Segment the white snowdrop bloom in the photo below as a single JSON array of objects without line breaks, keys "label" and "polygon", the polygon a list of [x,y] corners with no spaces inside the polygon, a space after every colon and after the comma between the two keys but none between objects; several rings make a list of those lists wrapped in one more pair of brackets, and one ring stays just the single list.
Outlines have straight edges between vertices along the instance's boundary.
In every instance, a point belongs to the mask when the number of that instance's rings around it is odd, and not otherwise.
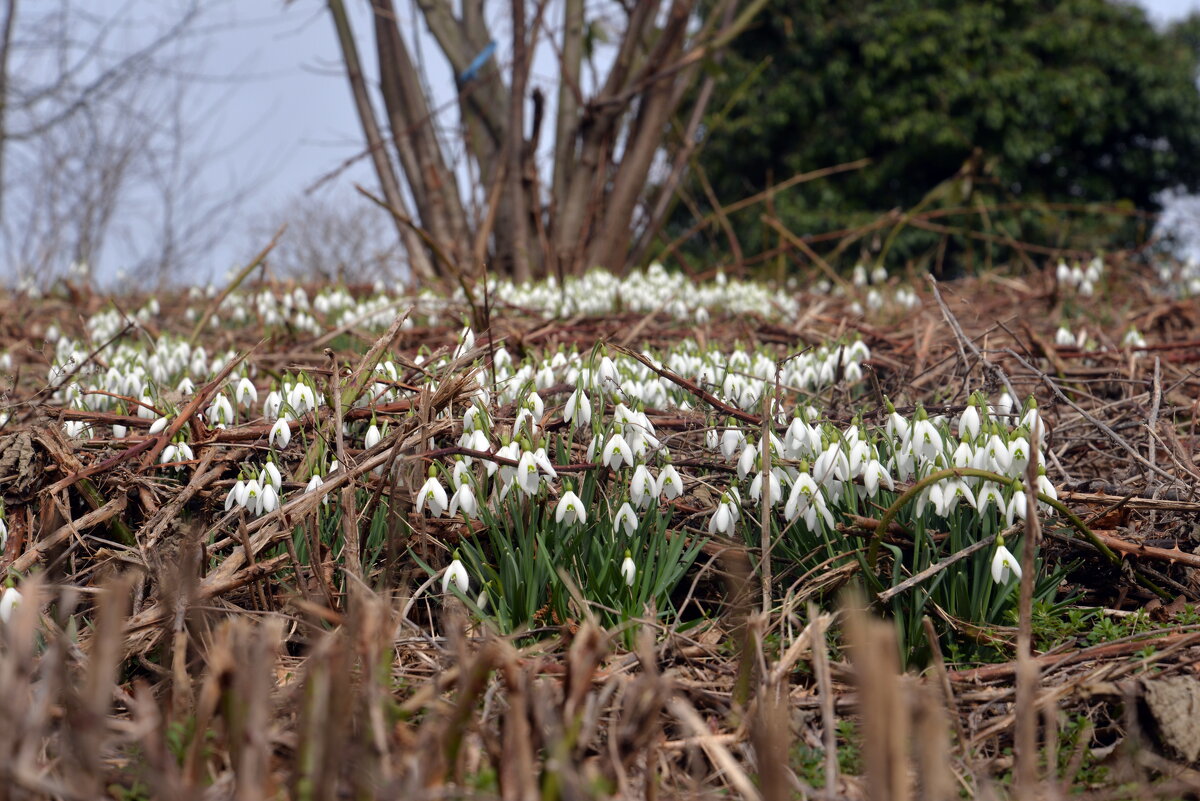
[{"label": "white snowdrop bloom", "polygon": [[620,567],[620,572],[627,586],[632,587],[636,577],[636,566],[631,556],[630,552],[626,550],[625,555]]},{"label": "white snowdrop bloom", "polygon": [[971,445],[968,442],[964,441],[959,443],[952,455],[951,460],[954,467],[963,468],[970,466],[975,452]]},{"label": "white snowdrop bloom", "polygon": [[235,419],[232,405],[226,396],[222,393],[218,393],[213,400],[208,409],[207,414],[208,419],[213,423],[216,428],[224,428]]},{"label": "white snowdrop bloom", "polygon": [[630,483],[630,495],[635,506],[639,509],[646,509],[657,496],[657,485],[648,468],[643,464],[639,464],[635,470]]},{"label": "white snowdrop bloom", "polygon": [[720,436],[715,428],[709,428],[705,434],[705,444],[708,449],[714,451],[718,450],[720,446]]},{"label": "white snowdrop bloom", "polygon": [[737,519],[733,511],[732,503],[723,497],[709,521],[708,530],[709,535],[721,534],[732,537],[734,530],[734,525]]},{"label": "white snowdrop bloom", "polygon": [[460,509],[468,518],[474,518],[478,511],[478,502],[473,487],[469,481],[464,481],[450,498],[449,515],[453,518]]},{"label": "white snowdrop bloom", "polygon": [[1122,347],[1143,348],[1147,345],[1144,338],[1136,328],[1131,327],[1122,338],[1121,343]]},{"label": "white snowdrop bloom", "polygon": [[283,396],[278,390],[272,390],[266,396],[263,403],[263,414],[265,418],[277,418],[283,403]]},{"label": "white snowdrop bloom", "polygon": [[[508,460],[519,461],[521,457],[520,443],[513,441],[505,445],[500,447],[497,452],[498,456]],[[501,481],[506,486],[511,484],[516,478],[518,467],[515,465],[500,463],[499,470]]]},{"label": "white snowdrop bloom", "polygon": [[614,433],[605,445],[602,456],[602,463],[615,471],[620,469],[623,464],[634,465],[633,453],[624,437],[618,433]]},{"label": "white snowdrop bloom", "polygon": [[277,491],[281,489],[282,485],[282,476],[278,468],[273,461],[267,461],[260,472],[259,479],[260,485],[265,486],[269,484],[274,487]]},{"label": "white snowdrop bloom", "polygon": [[416,501],[416,510],[419,515],[427,508],[434,517],[440,517],[448,507],[449,501],[445,490],[436,476],[431,475],[427,480],[418,493]]},{"label": "white snowdrop bloom", "polygon": [[556,469],[550,460],[544,447],[539,447],[533,453],[534,461],[540,470],[551,478],[557,478],[558,474]]},{"label": "white snowdrop bloom", "polygon": [[[315,492],[323,486],[324,482],[321,476],[315,473],[308,482],[304,491],[306,494]],[[322,504],[328,505],[329,495],[325,494],[322,498]]]},{"label": "white snowdrop bloom", "polygon": [[863,470],[862,478],[869,497],[875,498],[881,485],[894,492],[895,488],[894,480],[883,465],[877,459],[870,459]]},{"label": "white snowdrop bloom", "polygon": [[177,461],[178,457],[178,447],[173,443],[166,446],[162,451],[159,458],[159,464],[167,464]]},{"label": "white snowdrop bloom", "polygon": [[636,531],[639,525],[639,521],[635,512],[628,502],[624,502],[619,509],[617,515],[613,518],[614,534],[620,535],[623,529],[626,536],[632,536]]},{"label": "white snowdrop bloom", "polygon": [[520,457],[516,473],[516,482],[522,491],[531,496],[537,493],[541,482],[538,465],[532,452],[524,451]]},{"label": "white snowdrop bloom", "polygon": [[586,426],[590,423],[592,412],[590,403],[586,395],[581,389],[577,388],[569,397],[563,413],[563,419],[570,424],[572,428]]},{"label": "white snowdrop bloom", "polygon": [[982,515],[990,505],[995,505],[997,509],[1004,513],[1007,509],[1007,505],[998,487],[994,482],[984,481],[976,496],[976,507]]},{"label": "white snowdrop bloom", "polygon": [[21,593],[13,587],[7,587],[0,597],[0,623],[6,624],[10,622],[17,606],[21,603],[22,599]]},{"label": "white snowdrop bloom", "polygon": [[1006,520],[1006,525],[1011,526],[1017,518],[1023,521],[1027,518],[1028,501],[1023,487],[1019,483],[1005,510]]},{"label": "white snowdrop bloom", "polygon": [[315,410],[317,406],[316,398],[314,390],[308,384],[301,382],[297,382],[288,395],[288,402],[297,415],[302,415],[308,411]]},{"label": "white snowdrop bloom", "polygon": [[247,377],[242,377],[238,383],[235,390],[235,400],[238,406],[250,406],[258,402],[258,395],[257,390],[253,382]]},{"label": "white snowdrop bloom", "polygon": [[128,429],[127,426],[119,424],[114,424],[112,427],[112,433],[114,438],[122,439],[126,437],[128,433]]},{"label": "white snowdrop bloom", "polygon": [[736,452],[742,447],[745,441],[745,434],[738,428],[730,426],[724,429],[721,435],[720,448],[723,457],[727,460],[731,459]]},{"label": "white snowdrop bloom", "polygon": [[1031,433],[1036,432],[1038,442],[1045,443],[1046,432],[1044,424],[1038,412],[1036,402],[1032,402],[1029,408],[1022,418],[1021,422]]},{"label": "white snowdrop bloom", "polygon": [[185,396],[194,394],[195,390],[195,385],[191,378],[185,375],[178,383],[176,389],[180,394]]},{"label": "white snowdrop bloom", "polygon": [[459,489],[465,482],[469,481],[470,476],[469,463],[464,458],[460,458],[455,461],[454,467],[452,471],[451,482],[455,490]]},{"label": "white snowdrop bloom", "polygon": [[912,440],[915,454],[919,459],[930,461],[942,451],[943,446],[940,434],[932,422],[927,420],[917,420],[913,425]]},{"label": "white snowdrop bloom", "polygon": [[275,488],[270,483],[262,487],[258,500],[257,512],[260,514],[268,514],[276,509],[279,505],[279,496]]},{"label": "white snowdrop bloom", "polygon": [[1014,477],[1022,477],[1030,460],[1030,444],[1025,437],[1021,436],[1015,438],[1008,443],[1008,467],[1007,474]]},{"label": "white snowdrop bloom", "polygon": [[955,478],[940,482],[935,487],[941,490],[938,494],[931,493],[930,499],[936,512],[943,517],[948,517],[957,506],[960,501],[965,499],[973,508],[976,503],[975,498],[969,487],[960,479]]},{"label": "white snowdrop bloom", "polygon": [[561,525],[569,525],[575,522],[586,523],[586,512],[582,501],[572,490],[565,491],[557,504],[555,514],[557,522]]},{"label": "white snowdrop bloom", "polygon": [[1006,417],[1010,415],[1014,406],[1014,398],[1006,391],[1001,394],[994,408],[995,413],[1001,416]]},{"label": "white snowdrop bloom", "polygon": [[673,465],[668,463],[661,471],[658,478],[658,485],[655,491],[655,497],[664,496],[669,500],[673,500],[681,496],[683,491],[683,486],[681,478],[678,472]]},{"label": "white snowdrop bloom", "polygon": [[460,335],[458,344],[451,358],[456,360],[473,349],[475,344],[475,335],[469,326],[465,326]]},{"label": "white snowdrop bloom", "polygon": [[156,435],[162,432],[166,429],[169,422],[169,417],[160,417],[151,424],[149,431],[149,435]]},{"label": "white snowdrop bloom", "polygon": [[369,450],[377,445],[381,441],[382,437],[380,430],[376,423],[372,422],[367,431],[364,440],[364,449]]},{"label": "white snowdrop bloom", "polygon": [[959,419],[958,428],[958,436],[964,440],[974,440],[978,435],[980,428],[980,418],[973,402],[969,402],[966,408]]},{"label": "white snowdrop bloom", "polygon": [[785,508],[785,515],[790,522],[801,516],[810,531],[816,531],[819,521],[823,521],[829,529],[834,527],[834,520],[828,508],[821,490],[807,473],[802,473],[794,483]]},{"label": "white snowdrop bloom", "polygon": [[1003,538],[998,538],[998,545],[991,563],[991,573],[994,583],[1001,585],[1006,584],[1013,575],[1019,580],[1022,576],[1022,572],[1019,562],[1003,543]]},{"label": "white snowdrop bloom", "polygon": [[747,440],[739,457],[736,469],[739,480],[745,480],[747,476],[754,468],[757,463],[759,455],[759,450],[752,440]]},{"label": "white snowdrop bloom", "polygon": [[285,412],[284,415],[277,420],[271,430],[268,439],[269,445],[277,447],[281,450],[286,449],[291,440],[290,416]]},{"label": "white snowdrop bloom", "polygon": [[456,557],[447,568],[443,574],[442,583],[442,590],[443,594],[448,593],[452,584],[458,589],[460,593],[466,594],[469,590],[470,583],[469,576],[462,562]]},{"label": "white snowdrop bloom", "polygon": [[[777,506],[783,504],[786,500],[783,496],[781,484],[775,471],[771,471],[769,474],[769,482],[770,502],[772,506]],[[752,500],[757,503],[761,500],[762,490],[763,472],[759,471],[755,476],[750,485],[749,494]]]},{"label": "white snowdrop bloom", "polygon": [[540,422],[544,414],[544,401],[536,391],[532,391],[527,396],[522,407],[531,411],[536,420]]},{"label": "white snowdrop bloom", "polygon": [[1060,325],[1056,330],[1054,340],[1056,346],[1070,348],[1075,347],[1075,338],[1070,328],[1064,325]]},{"label": "white snowdrop bloom", "polygon": [[8,529],[4,518],[0,516],[0,555],[2,555],[6,547],[8,539]]},{"label": "white snowdrop bloom", "polygon": [[611,358],[607,356],[603,356],[596,370],[596,387],[599,391],[611,394],[615,394],[620,390],[618,374],[616,367]]},{"label": "white snowdrop bloom", "polygon": [[1011,461],[1011,455],[1007,443],[997,434],[992,434],[984,447],[983,451],[987,458],[987,465],[984,469],[1003,474],[1007,474]]},{"label": "white snowdrop bloom", "polygon": [[[1046,475],[1044,469],[1039,469],[1039,473],[1037,477],[1037,484],[1036,488],[1038,492],[1047,496],[1052,499],[1057,500],[1058,498],[1056,489]],[[1043,502],[1040,504],[1047,509],[1052,508],[1047,504]]]}]

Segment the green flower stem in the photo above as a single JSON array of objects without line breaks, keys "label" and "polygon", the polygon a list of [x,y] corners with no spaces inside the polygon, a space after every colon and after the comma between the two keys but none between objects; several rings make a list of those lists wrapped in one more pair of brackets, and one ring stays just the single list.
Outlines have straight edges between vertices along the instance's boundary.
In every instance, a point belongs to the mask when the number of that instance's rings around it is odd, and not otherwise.
[{"label": "green flower stem", "polygon": [[[871,539],[867,560],[873,573],[876,564],[880,543],[890,524],[901,509],[913,500],[926,488],[940,481],[954,477],[974,477],[1004,485],[1011,485],[1015,479],[989,471],[973,468],[950,468],[933,473],[918,481],[898,497],[882,516]],[[1076,530],[1104,555],[1113,566],[1120,566],[1123,562],[1081,519],[1061,502],[1039,491],[1036,498],[1052,507],[1066,518]],[[1165,600],[1171,600],[1171,595],[1135,569],[1134,575],[1138,582]]]}]

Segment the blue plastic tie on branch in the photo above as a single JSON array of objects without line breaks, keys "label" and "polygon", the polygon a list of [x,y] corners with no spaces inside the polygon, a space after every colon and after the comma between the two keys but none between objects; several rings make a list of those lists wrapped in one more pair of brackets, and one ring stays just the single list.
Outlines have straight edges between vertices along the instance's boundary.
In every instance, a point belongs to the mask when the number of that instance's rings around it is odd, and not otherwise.
[{"label": "blue plastic tie on branch", "polygon": [[464,84],[474,79],[493,55],[496,49],[497,43],[493,40],[487,44],[458,77],[461,84]]}]

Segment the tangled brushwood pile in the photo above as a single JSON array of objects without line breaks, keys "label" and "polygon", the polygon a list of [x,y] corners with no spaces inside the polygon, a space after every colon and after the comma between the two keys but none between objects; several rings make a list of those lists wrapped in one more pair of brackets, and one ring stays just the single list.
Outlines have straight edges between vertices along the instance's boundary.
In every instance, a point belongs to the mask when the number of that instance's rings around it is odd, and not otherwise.
[{"label": "tangled brushwood pile", "polygon": [[717,278],[698,286],[658,268],[620,281],[597,273],[561,285],[479,287],[468,296],[407,296],[365,287],[236,286],[157,297],[104,297],[64,282],[45,295],[0,296],[0,570],[0,798],[586,798],[631,797],[863,798],[1048,797],[1080,790],[1101,797],[1177,798],[1200,791],[1200,630],[1195,439],[1200,309],[1161,290],[1168,275],[1094,262],[1018,278],[907,284],[865,271],[818,294]]}]

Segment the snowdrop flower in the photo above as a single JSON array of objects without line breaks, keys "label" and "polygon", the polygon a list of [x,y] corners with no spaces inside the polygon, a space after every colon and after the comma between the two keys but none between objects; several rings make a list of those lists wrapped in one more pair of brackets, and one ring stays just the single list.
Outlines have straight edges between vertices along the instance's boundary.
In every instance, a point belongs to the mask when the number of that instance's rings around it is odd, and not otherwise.
[{"label": "snowdrop flower", "polygon": [[1069,327],[1061,324],[1056,331],[1054,340],[1056,346],[1061,347],[1071,348],[1075,347],[1075,338]]},{"label": "snowdrop flower", "polygon": [[184,376],[179,382],[176,388],[181,395],[192,395],[195,391],[195,386],[190,377]]},{"label": "snowdrop flower", "polygon": [[157,435],[166,429],[170,419],[164,416],[157,419],[151,424],[149,431],[149,435]]},{"label": "snowdrop flower", "polygon": [[995,406],[995,413],[1001,416],[1006,417],[1011,414],[1014,404],[1014,400],[1010,394],[1006,391],[1002,393]]},{"label": "snowdrop flower", "polygon": [[128,435],[128,430],[127,426],[119,424],[114,424],[112,427],[113,438],[124,438]]},{"label": "snowdrop flower", "polygon": [[626,549],[625,555],[620,568],[620,572],[627,586],[632,587],[634,583],[636,575],[636,567],[632,559],[630,551]]},{"label": "snowdrop flower", "polygon": [[585,393],[579,387],[569,396],[562,418],[574,428],[588,425],[591,419],[592,411],[590,403]]},{"label": "snowdrop flower", "polygon": [[1045,444],[1045,427],[1039,415],[1036,400],[1030,397],[1029,407],[1022,419],[1022,424],[1032,433],[1036,432],[1037,439],[1041,443]]},{"label": "snowdrop flower", "polygon": [[958,434],[961,439],[966,440],[974,440],[978,435],[980,428],[980,420],[978,412],[975,407],[973,399],[968,402],[967,407],[962,414],[959,420],[958,429]]},{"label": "snowdrop flower", "polygon": [[989,465],[986,469],[1006,475],[1011,462],[1011,455],[1005,442],[996,434],[992,434],[984,449]]},{"label": "snowdrop flower", "polygon": [[657,496],[657,485],[645,464],[639,464],[635,470],[631,480],[630,489],[631,498],[638,509],[646,509]]},{"label": "snowdrop flower", "polygon": [[460,509],[468,518],[474,518],[478,511],[478,503],[472,486],[468,481],[464,481],[450,499],[449,514],[453,518]]},{"label": "snowdrop flower", "polygon": [[376,423],[372,422],[367,430],[364,441],[364,449],[369,450],[377,445],[381,441],[382,437],[380,430]]},{"label": "snowdrop flower", "polygon": [[1007,505],[1003,498],[997,485],[993,482],[985,481],[978,492],[976,499],[976,507],[981,515],[987,510],[988,506],[993,504],[1004,513],[1007,509]]},{"label": "snowdrop flower", "polygon": [[1005,546],[1003,537],[997,537],[997,547],[991,563],[991,574],[995,583],[1001,585],[1006,584],[1014,574],[1018,580],[1022,577],[1022,570],[1016,558]]},{"label": "snowdrop flower", "polygon": [[[321,476],[315,473],[310,479],[304,491],[305,494],[313,493],[323,486],[324,482]],[[327,505],[329,501],[329,495],[325,494],[321,500],[323,505]]]},{"label": "snowdrop flower", "polygon": [[[1056,500],[1058,499],[1057,492],[1055,488],[1046,475],[1045,468],[1039,466],[1037,480],[1037,484],[1036,488],[1038,492]],[[1052,507],[1044,502],[1038,502],[1045,510],[1049,511]]]},{"label": "snowdrop flower", "polygon": [[926,461],[930,461],[942,451],[942,441],[939,433],[931,421],[927,419],[919,419],[913,424],[912,437],[914,452],[917,457]]},{"label": "snowdrop flower", "polygon": [[474,333],[468,325],[461,332],[458,345],[452,355],[452,360],[456,360],[473,349],[475,342],[475,337]]},{"label": "snowdrop flower", "polygon": [[244,508],[250,508],[252,512],[257,508],[259,495],[261,494],[261,488],[259,483],[256,479],[252,479],[242,484],[240,493],[236,499],[240,506]]},{"label": "snowdrop flower", "polygon": [[436,468],[431,467],[429,477],[418,493],[416,504],[417,513],[421,514],[427,506],[434,517],[440,517],[448,507],[448,498],[445,490],[440,483],[436,476]]},{"label": "snowdrop flower", "polygon": [[265,398],[263,404],[263,413],[265,418],[277,418],[283,402],[282,394],[276,390],[272,390]]},{"label": "snowdrop flower", "polygon": [[259,483],[263,486],[271,485],[278,491],[282,488],[282,477],[278,468],[272,460],[268,459],[259,475]]},{"label": "snowdrop flower", "polygon": [[1027,497],[1023,486],[1019,482],[1015,486],[1016,489],[1005,510],[1006,520],[1006,525],[1010,526],[1013,525],[1015,519],[1026,520],[1027,516]]},{"label": "snowdrop flower", "polygon": [[242,377],[235,390],[235,401],[238,406],[250,406],[258,402],[258,395],[257,390],[252,381],[247,377]]},{"label": "snowdrop flower", "polygon": [[208,418],[214,423],[216,428],[225,428],[227,424],[233,422],[234,418],[233,408],[227,397],[222,393],[216,396],[213,401],[208,410]]},{"label": "snowdrop flower", "polygon": [[531,496],[537,493],[541,480],[536,460],[533,452],[526,451],[521,454],[516,472],[516,482],[522,491]]},{"label": "snowdrop flower", "polygon": [[732,536],[737,518],[732,504],[727,495],[722,498],[709,522],[708,531],[711,536],[719,533],[728,536]]},{"label": "snowdrop flower", "polygon": [[620,433],[614,433],[604,447],[602,458],[602,464],[607,465],[616,472],[623,464],[633,465],[634,461],[633,454],[625,438]]},{"label": "snowdrop flower", "polygon": [[452,486],[457,490],[470,478],[469,462],[462,457],[458,457],[455,462],[452,472]]},{"label": "snowdrop flower", "polygon": [[661,471],[658,478],[658,485],[655,491],[656,497],[665,495],[668,500],[673,500],[681,495],[683,491],[682,481],[677,471],[673,465],[668,463]]},{"label": "snowdrop flower", "polygon": [[306,411],[313,410],[317,407],[316,396],[311,386],[299,380],[288,395],[288,402],[297,415],[303,415]]},{"label": "snowdrop flower", "polygon": [[944,518],[949,516],[956,507],[959,501],[965,499],[973,508],[976,504],[975,497],[965,482],[960,479],[956,478],[945,481],[935,485],[930,495],[930,500],[937,514]]},{"label": "snowdrop flower", "polygon": [[869,497],[874,498],[877,494],[881,485],[886,486],[888,490],[894,492],[895,488],[894,480],[883,465],[877,459],[870,459],[863,471],[862,478]]},{"label": "snowdrop flower", "polygon": [[8,539],[8,529],[4,518],[0,515],[0,555],[2,555],[6,547]]},{"label": "snowdrop flower", "polygon": [[281,450],[286,449],[291,440],[290,417],[286,412],[283,416],[278,419],[271,429],[268,440],[269,444],[277,447]]},{"label": "snowdrop flower", "polygon": [[613,518],[614,535],[620,535],[623,529],[626,536],[632,536],[636,531],[639,525],[639,520],[634,510],[627,501],[619,509],[617,515]]},{"label": "snowdrop flower", "polygon": [[449,592],[452,583],[461,593],[466,594],[469,590],[470,580],[465,568],[460,560],[456,556],[444,572],[442,582],[442,591],[444,594]]},{"label": "snowdrop flower", "polygon": [[1030,460],[1029,453],[1030,449],[1028,440],[1024,437],[1020,436],[1011,441],[1008,446],[1009,458],[1008,474],[1014,477],[1019,477],[1023,475]]},{"label": "snowdrop flower", "polygon": [[178,447],[173,443],[166,446],[162,451],[160,455],[160,464],[166,464],[174,462],[180,458],[178,454]]},{"label": "snowdrop flower", "polygon": [[4,591],[2,596],[0,596],[0,623],[8,623],[12,618],[15,608],[20,604],[22,597],[19,591],[12,587],[8,587]]},{"label": "snowdrop flower", "polygon": [[556,469],[549,459],[544,447],[538,447],[533,453],[534,461],[543,472],[551,478],[557,478],[558,476]]},{"label": "snowdrop flower", "polygon": [[809,473],[801,473],[793,485],[789,498],[785,507],[785,516],[791,521],[803,515],[806,524],[810,530],[815,530],[818,514],[830,529],[834,527],[834,522],[820,489]]},{"label": "snowdrop flower", "polygon": [[743,432],[738,428],[731,426],[722,431],[720,442],[720,449],[723,457],[727,460],[731,458],[745,442],[745,437]]},{"label": "snowdrop flower", "polygon": [[568,490],[562,496],[556,508],[556,521],[561,525],[569,525],[575,522],[586,523],[586,513],[581,499],[572,491]]},{"label": "snowdrop flower", "polygon": [[[775,471],[771,471],[766,474],[769,476],[769,482],[770,502],[772,506],[777,506],[785,502],[782,491],[781,485],[778,477]],[[763,472],[761,471],[755,475],[751,483],[749,494],[752,500],[756,502],[760,501],[762,493]]]},{"label": "snowdrop flower", "polygon": [[597,388],[604,392],[615,394],[619,389],[618,377],[616,368],[611,358],[607,356],[603,356],[596,371],[596,384]]},{"label": "snowdrop flower", "polygon": [[744,480],[747,476],[754,468],[759,455],[759,451],[752,439],[748,439],[738,460],[737,467],[737,473],[739,480]]},{"label": "snowdrop flower", "polygon": [[706,431],[705,438],[706,447],[710,450],[715,451],[720,447],[720,436],[715,428],[710,428]]},{"label": "snowdrop flower", "polygon": [[279,496],[274,486],[269,483],[262,487],[260,496],[259,494],[257,512],[260,514],[267,514],[275,510],[279,504]]}]

